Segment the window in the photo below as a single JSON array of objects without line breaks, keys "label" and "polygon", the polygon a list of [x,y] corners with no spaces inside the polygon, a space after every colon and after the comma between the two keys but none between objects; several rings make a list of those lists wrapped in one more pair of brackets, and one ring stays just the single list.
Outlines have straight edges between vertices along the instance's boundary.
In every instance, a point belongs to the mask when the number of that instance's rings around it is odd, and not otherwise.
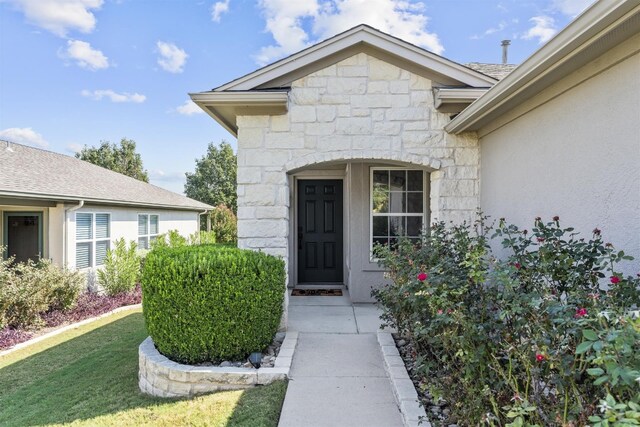
[{"label": "window", "polygon": [[370,234],[371,250],[377,244],[393,246],[401,236],[418,239],[423,228],[426,207],[424,174],[423,170],[412,170],[396,168],[372,168],[370,180],[371,184],[371,230]]},{"label": "window", "polygon": [[76,213],[76,268],[80,269],[99,266],[104,264],[104,260],[107,252],[110,248],[110,214],[102,213]]},{"label": "window", "polygon": [[159,233],[159,215],[139,214],[138,217],[138,247],[141,249],[149,249],[150,243],[156,239]]}]

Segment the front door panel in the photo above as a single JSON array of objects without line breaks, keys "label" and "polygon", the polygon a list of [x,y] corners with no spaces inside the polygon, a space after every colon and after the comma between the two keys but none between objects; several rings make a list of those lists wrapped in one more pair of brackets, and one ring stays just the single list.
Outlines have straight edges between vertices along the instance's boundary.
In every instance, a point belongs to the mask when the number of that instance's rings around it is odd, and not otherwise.
[{"label": "front door panel", "polygon": [[342,209],[343,203],[342,196],[343,192],[341,180],[298,180],[298,282],[343,282],[343,214]]}]

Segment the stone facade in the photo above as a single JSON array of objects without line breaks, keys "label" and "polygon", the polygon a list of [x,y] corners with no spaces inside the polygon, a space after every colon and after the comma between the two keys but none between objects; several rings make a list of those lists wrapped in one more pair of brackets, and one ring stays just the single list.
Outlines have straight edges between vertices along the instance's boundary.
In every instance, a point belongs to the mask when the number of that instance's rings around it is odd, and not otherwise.
[{"label": "stone facade", "polygon": [[139,347],[139,387],[142,392],[151,395],[161,397],[189,397],[199,394],[217,391],[243,389],[257,385],[266,385],[278,380],[284,380],[288,378],[293,356],[297,344],[298,332],[288,332],[281,347],[273,368],[229,368],[183,365],[170,360],[158,352],[149,336]]},{"label": "stone facade", "polygon": [[293,200],[290,175],[311,166],[328,162],[376,160],[423,168],[430,173],[430,216],[427,221],[442,220],[458,222],[471,219],[479,204],[479,150],[476,134],[449,135],[443,129],[450,119],[448,115],[435,111],[431,81],[364,53],[360,53],[293,82],[289,96],[288,114],[274,116],[238,116],[238,235],[240,247],[262,250],[271,254],[282,256],[288,261],[291,229],[291,207]]}]

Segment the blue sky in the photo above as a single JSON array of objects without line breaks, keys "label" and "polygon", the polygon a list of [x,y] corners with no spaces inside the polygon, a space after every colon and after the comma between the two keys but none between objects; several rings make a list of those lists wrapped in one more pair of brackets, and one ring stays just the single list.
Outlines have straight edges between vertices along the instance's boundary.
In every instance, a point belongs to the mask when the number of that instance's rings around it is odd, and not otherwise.
[{"label": "blue sky", "polygon": [[235,148],[235,139],[212,119],[195,108],[186,93],[208,90],[360,23],[366,23],[458,62],[501,62],[500,40],[510,39],[509,62],[519,64],[588,6],[592,0],[282,0],[199,0],[0,0],[0,139],[6,139],[71,155],[83,145],[97,145],[103,140],[117,142],[123,137],[135,140],[153,184],[178,192],[183,192],[184,173],[194,169],[195,159],[205,154],[207,143],[228,140]]}]

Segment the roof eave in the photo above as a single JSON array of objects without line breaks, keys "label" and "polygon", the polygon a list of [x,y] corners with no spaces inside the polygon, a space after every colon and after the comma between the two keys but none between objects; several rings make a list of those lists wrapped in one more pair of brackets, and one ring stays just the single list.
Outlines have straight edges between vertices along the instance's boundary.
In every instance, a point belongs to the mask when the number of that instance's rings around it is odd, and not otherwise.
[{"label": "roof eave", "polygon": [[238,115],[278,115],[287,113],[288,99],[288,90],[280,91],[236,91],[220,92],[214,91],[188,94],[192,100],[202,109],[233,135],[237,137],[238,130],[236,119]]},{"label": "roof eave", "polygon": [[206,204],[195,206],[182,206],[157,203],[144,203],[132,201],[113,200],[68,195],[52,194],[42,194],[22,192],[17,192],[0,190],[0,197],[14,198],[19,199],[36,200],[60,202],[76,202],[83,201],[87,204],[99,204],[116,206],[121,207],[143,207],[170,210],[195,211],[201,211],[204,209],[214,209],[214,207]]},{"label": "roof eave", "polygon": [[439,110],[444,108],[446,105],[455,104],[470,104],[483,95],[490,89],[488,88],[434,88],[434,96],[435,108]]},{"label": "roof eave", "polygon": [[[635,0],[618,0],[605,2],[596,2],[568,26],[526,60],[512,72],[488,91],[445,126],[446,132],[457,134],[465,131],[478,130],[486,122],[491,120],[491,113],[498,114],[498,110],[507,102],[512,101],[524,90],[539,85],[541,90],[549,86],[552,82],[542,80],[554,72],[560,66],[576,59],[577,55],[584,54],[595,41],[634,15],[640,13],[640,6]],[[562,76],[554,76],[555,82]]]}]

